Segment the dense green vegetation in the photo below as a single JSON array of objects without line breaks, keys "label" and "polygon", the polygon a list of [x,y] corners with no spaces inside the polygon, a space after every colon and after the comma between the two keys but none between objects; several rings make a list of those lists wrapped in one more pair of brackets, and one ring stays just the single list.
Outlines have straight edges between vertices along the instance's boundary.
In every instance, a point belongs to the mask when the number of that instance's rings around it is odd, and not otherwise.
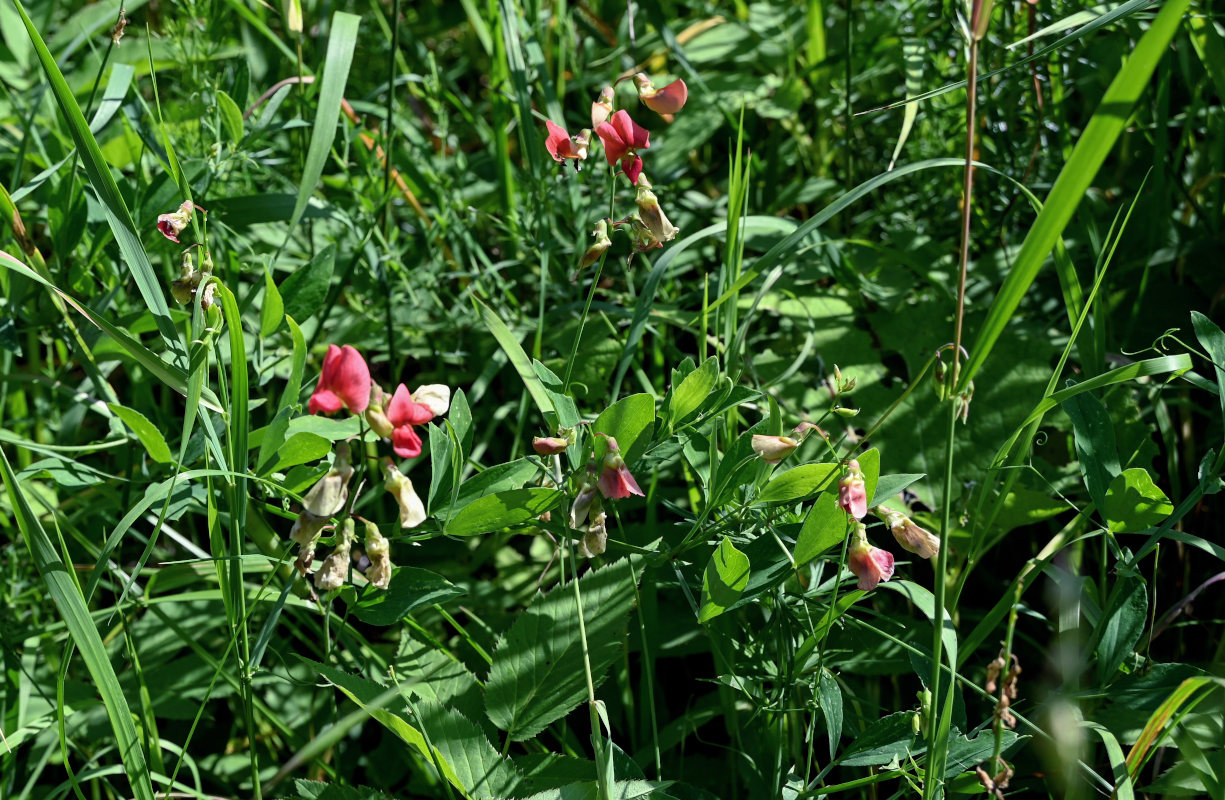
[{"label": "dense green vegetation", "polygon": [[1225,291],[1225,30],[1210,3],[846,3],[378,2],[349,6],[228,0],[70,4],[0,0],[0,646],[0,798],[773,798],[986,795],[1225,797],[1220,578],[1225,352],[1219,303]]}]

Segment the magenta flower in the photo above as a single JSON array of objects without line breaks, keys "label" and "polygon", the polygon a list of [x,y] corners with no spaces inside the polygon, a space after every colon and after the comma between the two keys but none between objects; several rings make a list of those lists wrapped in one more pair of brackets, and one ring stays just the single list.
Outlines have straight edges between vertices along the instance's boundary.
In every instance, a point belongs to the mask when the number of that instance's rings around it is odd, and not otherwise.
[{"label": "magenta flower", "polygon": [[863,518],[867,513],[866,485],[857,460],[851,460],[848,464],[848,474],[839,481],[839,497],[838,504],[844,511],[858,520]]},{"label": "magenta flower", "polygon": [[585,160],[590,142],[590,130],[584,129],[577,137],[571,138],[566,130],[552,121],[546,121],[546,127],[549,132],[545,143],[546,149],[553,158],[560,163],[568,159]]},{"label": "magenta flower", "polygon": [[404,384],[400,384],[386,408],[386,417],[393,427],[392,440],[394,452],[402,458],[414,458],[420,455],[422,448],[422,442],[412,426],[426,424],[436,416],[433,409],[423,403],[416,402]]},{"label": "magenta flower", "polygon": [[628,469],[620,453],[619,447],[614,437],[607,437],[608,450],[602,462],[602,470],[597,482],[598,488],[606,499],[622,499],[632,495],[645,496]]},{"label": "magenta flower", "polygon": [[321,412],[334,413],[344,407],[353,413],[360,414],[365,410],[369,402],[371,391],[371,379],[368,366],[358,351],[348,344],[342,348],[335,345],[329,345],[318,384],[309,401],[308,410],[312,415]]},{"label": "magenta flower", "polygon": [[869,591],[877,587],[880,582],[889,580],[894,575],[894,556],[889,552],[870,545],[867,540],[865,527],[859,523],[848,550],[847,566],[858,578],[858,588],[863,591]]},{"label": "magenta flower", "polygon": [[205,213],[204,209],[188,200],[183,202],[175,212],[159,215],[157,219],[157,228],[166,238],[179,244],[178,234],[190,224],[193,211],[198,210]]},{"label": "magenta flower", "polygon": [[636,154],[638,150],[649,148],[649,132],[634,122],[625,110],[620,110],[612,115],[611,122],[603,122],[595,129],[603,144],[607,160],[610,166],[620,162],[622,169],[633,185],[637,184],[638,177],[642,170],[642,158]]}]

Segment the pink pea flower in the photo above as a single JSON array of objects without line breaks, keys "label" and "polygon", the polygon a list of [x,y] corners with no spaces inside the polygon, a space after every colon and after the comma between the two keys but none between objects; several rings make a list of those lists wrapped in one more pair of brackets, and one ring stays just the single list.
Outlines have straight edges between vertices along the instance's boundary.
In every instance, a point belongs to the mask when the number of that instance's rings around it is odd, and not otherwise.
[{"label": "pink pea flower", "polygon": [[386,417],[393,427],[392,435],[393,451],[402,458],[414,458],[420,455],[422,448],[422,442],[412,426],[425,424],[436,416],[435,412],[429,405],[415,400],[404,384],[400,384],[386,408]]},{"label": "pink pea flower", "polygon": [[868,544],[865,525],[858,524],[848,551],[847,566],[858,578],[858,588],[863,591],[869,591],[877,587],[880,582],[889,580],[894,575],[894,559],[893,554]]},{"label": "pink pea flower", "polygon": [[839,481],[839,505],[844,511],[858,520],[867,515],[867,502],[865,481],[857,460],[851,460],[848,464],[848,474]]},{"label": "pink pea flower", "polygon": [[205,213],[204,209],[188,200],[183,202],[175,212],[159,215],[157,219],[157,228],[166,238],[179,244],[178,234],[190,224],[193,211],[198,210]]},{"label": "pink pea flower", "polygon": [[778,463],[788,456],[799,446],[799,442],[787,436],[774,436],[755,434],[752,438],[752,449],[767,463],[774,464]]},{"label": "pink pea flower", "polygon": [[560,163],[567,159],[586,160],[590,141],[591,130],[587,129],[582,130],[577,137],[571,138],[566,130],[550,120],[545,122],[549,133],[545,143],[546,149],[553,158]]},{"label": "pink pea flower", "polygon": [[620,453],[619,447],[614,437],[607,437],[608,450],[602,462],[602,470],[597,482],[598,488],[606,499],[622,499],[632,495],[645,496],[628,469]]},{"label": "pink pea flower", "polygon": [[371,391],[371,379],[368,366],[358,351],[348,344],[342,348],[335,345],[329,345],[318,384],[309,401],[308,408],[311,415],[321,412],[334,413],[344,407],[353,413],[361,414],[368,407]]},{"label": "pink pea flower", "polygon": [[655,89],[650,79],[643,73],[638,73],[635,78],[640,98],[648,108],[662,115],[674,114],[684,106],[687,100],[687,86],[683,80],[679,79],[660,89]]},{"label": "pink pea flower", "polygon": [[595,129],[603,144],[607,160],[610,166],[620,161],[621,167],[632,184],[636,185],[642,169],[642,158],[636,154],[638,150],[649,148],[649,132],[634,122],[625,110],[620,110],[611,116],[611,122],[603,122]]}]

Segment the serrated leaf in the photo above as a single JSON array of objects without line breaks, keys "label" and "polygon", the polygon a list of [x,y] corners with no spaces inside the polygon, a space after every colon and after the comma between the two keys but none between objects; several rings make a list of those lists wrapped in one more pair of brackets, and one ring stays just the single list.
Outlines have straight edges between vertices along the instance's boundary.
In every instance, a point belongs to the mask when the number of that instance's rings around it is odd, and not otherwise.
[{"label": "serrated leaf", "polygon": [[387,589],[383,591],[368,589],[363,592],[361,601],[356,601],[357,591],[353,586],[345,586],[340,595],[361,621],[378,626],[396,625],[412,611],[423,606],[438,604],[466,594],[465,590],[455,585],[436,573],[420,568],[403,566],[396,568]]},{"label": "serrated leaf", "polygon": [[[546,594],[537,594],[531,606],[520,615],[496,648],[486,687],[486,706],[490,719],[515,742],[529,738],[564,716],[588,697],[574,586],[567,584],[556,587]],[[634,602],[636,577],[628,559],[623,559],[579,578],[592,676],[595,682],[601,682],[609,666],[621,656],[625,618]]]},{"label": "serrated leaf", "polygon": [[704,572],[702,598],[698,620],[703,623],[717,617],[738,600],[748,583],[750,575],[750,562],[748,557],[734,546],[729,538],[724,537],[713,553]]},{"label": "serrated leaf", "polygon": [[776,475],[764,487],[756,500],[760,503],[784,503],[795,502],[831,486],[838,471],[837,464],[823,463],[801,465]]},{"label": "serrated leaf", "polygon": [[524,778],[517,768],[495,750],[478,726],[458,711],[430,701],[419,703],[418,709],[424,729],[429,732],[430,740],[455,771],[456,776],[463,785],[468,796],[475,799],[512,797]]},{"label": "serrated leaf", "polygon": [[117,416],[133,431],[153,460],[162,463],[169,463],[172,459],[171,452],[162,433],[139,411],[114,403],[107,403],[108,408]]},{"label": "serrated leaf", "polygon": [[564,496],[560,490],[545,488],[526,488],[499,492],[481,497],[460,509],[445,526],[445,532],[450,535],[467,536],[488,533],[527,522],[542,515],[556,506]]}]

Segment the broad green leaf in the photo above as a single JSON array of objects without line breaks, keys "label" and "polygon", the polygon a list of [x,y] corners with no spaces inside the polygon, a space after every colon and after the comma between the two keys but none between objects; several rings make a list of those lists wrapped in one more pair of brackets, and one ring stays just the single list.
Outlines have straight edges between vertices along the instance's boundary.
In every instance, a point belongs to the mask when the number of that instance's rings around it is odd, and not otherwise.
[{"label": "broad green leaf", "polygon": [[734,546],[729,538],[724,537],[713,553],[704,572],[702,598],[698,621],[704,623],[718,616],[737,601],[748,583],[750,574],[750,565],[748,557]]},{"label": "broad green leaf", "polygon": [[268,472],[283,472],[291,467],[319,460],[325,457],[332,450],[332,443],[327,439],[314,433],[304,432],[297,432],[290,436],[277,450],[275,456],[275,463]]},{"label": "broad green leaf", "polygon": [[1108,487],[1120,471],[1120,466],[1113,424],[1105,405],[1092,393],[1084,393],[1068,400],[1061,406],[1073,424],[1074,444],[1082,476],[1090,496],[1100,509],[1103,505]]},{"label": "broad green leaf", "polygon": [[[325,58],[320,79],[320,88],[311,137],[292,215],[286,234],[286,243],[299,222],[318,183],[335,138],[341,112],[341,104],[356,44],[361,17],[337,10],[333,15]],[[296,319],[307,319],[302,315],[288,311]]]},{"label": "broad green leaf", "polygon": [[1145,581],[1135,577],[1121,577],[1116,584],[1093,638],[1096,645],[1098,682],[1103,685],[1113,676],[1141,636],[1147,620],[1148,602]]},{"label": "broad green leaf", "polygon": [[926,477],[926,474],[907,474],[881,475],[869,497],[869,507],[875,507],[896,496],[912,484]]},{"label": "broad green leaf", "polygon": [[[656,417],[654,399],[650,394],[641,393],[624,398],[603,411],[591,426],[591,430],[615,438],[626,462],[632,466],[641,455],[650,439],[649,430]],[[603,437],[595,437],[595,455],[597,464],[607,451],[607,440]]]},{"label": "broad green leaf", "polygon": [[842,542],[848,531],[848,514],[837,504],[837,495],[833,492],[822,492],[811,507],[797,538],[794,556],[797,565],[803,565],[832,547]]},{"label": "broad green leaf", "polygon": [[265,290],[261,312],[261,324],[260,333],[261,337],[267,337],[274,333],[281,325],[285,317],[285,307],[282,298],[269,270],[265,267]]},{"label": "broad green leaf", "polygon": [[514,489],[519,489],[539,473],[538,467],[528,459],[524,458],[488,468],[462,483],[456,496],[454,503],[441,506],[436,509],[431,508],[431,515],[441,518],[452,516],[454,510],[461,509],[475,501],[486,496]]},{"label": "broad green leaf", "polygon": [[843,700],[841,688],[833,675],[827,668],[823,668],[819,674],[818,683],[818,689],[820,708],[824,716],[829,742],[829,751],[832,755],[837,753],[843,725]]},{"label": "broad green leaf", "polygon": [[452,765],[469,798],[507,798],[517,796],[517,788],[525,779],[511,761],[498,753],[475,722],[456,710],[431,701],[424,701],[417,706],[423,729],[428,732],[431,742],[446,761]]},{"label": "broad green leaf", "polygon": [[172,459],[171,452],[163,435],[141,412],[115,403],[107,403],[108,408],[128,426],[142,443],[152,459],[160,463],[170,463]]},{"label": "broad green leaf", "polygon": [[358,601],[358,590],[352,586],[343,587],[340,596],[362,622],[377,626],[388,626],[397,624],[418,607],[442,603],[465,594],[465,590],[454,585],[438,574],[421,568],[402,566],[396,568],[386,591],[368,587],[363,590]]},{"label": "broad green leaf", "polygon": [[243,135],[243,120],[242,113],[237,104],[226,92],[218,90],[217,95],[218,108],[223,126],[232,143],[236,145],[241,142]]},{"label": "broad green leaf", "polygon": [[1111,531],[1126,533],[1140,532],[1160,523],[1173,512],[1174,508],[1164,493],[1153,482],[1148,472],[1142,468],[1132,468],[1123,471],[1112,480],[1106,493],[1102,512]]},{"label": "broad green leaf", "polygon": [[283,301],[284,313],[296,320],[307,320],[321,309],[325,300],[333,273],[336,251],[335,244],[328,244],[318,252],[310,262],[289,275],[281,284],[279,291]]},{"label": "broad green leaf", "polygon": [[[580,633],[574,586],[565,583],[544,594],[537,594],[531,606],[519,614],[507,634],[498,643],[486,685],[486,706],[490,720],[514,742],[528,739],[587,699],[583,644]],[[625,619],[634,602],[636,577],[628,559],[622,559],[578,579],[586,631],[586,643],[593,681],[601,683],[609,666],[622,656]]]},{"label": "broad green leaf", "polygon": [[263,476],[272,472],[277,460],[277,454],[281,447],[285,443],[292,410],[288,408],[280,410],[269,424],[265,427],[252,432],[248,439],[249,446],[259,448],[256,460],[257,469],[256,474]]},{"label": "broad green leaf", "polygon": [[785,503],[794,502],[810,496],[831,486],[838,473],[838,465],[829,463],[801,465],[773,476],[763,489],[757,499],[758,503]]},{"label": "broad green leaf", "polygon": [[460,509],[445,526],[445,532],[450,535],[467,536],[489,533],[527,522],[540,516],[555,507],[565,496],[560,490],[546,488],[527,488],[499,492],[481,497]]},{"label": "broad green leaf", "polygon": [[875,498],[876,488],[880,475],[880,453],[878,449],[872,448],[856,457],[864,477],[865,487],[865,496],[870,499]]},{"label": "broad green leaf", "polygon": [[719,369],[717,357],[711,356],[699,368],[691,372],[674,388],[669,396],[666,411],[669,430],[681,422],[705,403],[718,383]]},{"label": "broad green leaf", "polygon": [[5,453],[0,448],[0,475],[7,488],[10,505],[33,561],[72,638],[101,697],[115,737],[115,743],[135,800],[155,800],[143,747],[135,729],[132,712],[70,566],[65,564],[20,487]]},{"label": "broad green leaf", "polygon": [[297,403],[302,381],[307,353],[305,338],[293,317],[286,316],[285,321],[290,331],[293,345],[290,374],[278,405],[278,412],[291,407]]},{"label": "broad green leaf", "polygon": [[1218,397],[1222,410],[1223,419],[1225,416],[1225,333],[1207,317],[1199,312],[1193,311],[1191,315],[1194,329],[1197,338],[1204,347],[1213,363],[1214,373],[1217,381]]}]

